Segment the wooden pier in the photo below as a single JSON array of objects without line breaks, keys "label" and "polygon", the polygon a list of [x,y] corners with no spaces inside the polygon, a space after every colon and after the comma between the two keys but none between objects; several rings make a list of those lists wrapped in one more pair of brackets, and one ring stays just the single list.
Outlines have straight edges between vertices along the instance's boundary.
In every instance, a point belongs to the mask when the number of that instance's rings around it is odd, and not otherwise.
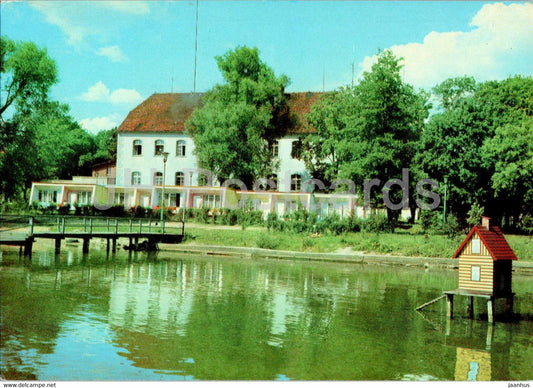
[{"label": "wooden pier", "polygon": [[[20,246],[26,256],[31,258],[34,240],[38,238],[51,239],[55,240],[55,253],[60,254],[62,241],[66,239],[83,240],[82,251],[88,254],[91,239],[98,238],[107,240],[106,250],[115,253],[117,248],[117,239],[122,238],[129,238],[129,249],[139,249],[139,239],[147,239],[146,249],[151,250],[157,250],[157,243],[177,244],[183,240],[184,232],[184,221],[179,222],[180,226],[175,232],[168,232],[165,228],[165,222],[161,223],[154,220],[136,219],[102,218],[88,217],[84,218],[72,217],[49,217],[45,218],[29,217],[25,227],[20,226],[0,231],[0,245]],[[47,226],[49,230],[35,230],[38,225]]]}]

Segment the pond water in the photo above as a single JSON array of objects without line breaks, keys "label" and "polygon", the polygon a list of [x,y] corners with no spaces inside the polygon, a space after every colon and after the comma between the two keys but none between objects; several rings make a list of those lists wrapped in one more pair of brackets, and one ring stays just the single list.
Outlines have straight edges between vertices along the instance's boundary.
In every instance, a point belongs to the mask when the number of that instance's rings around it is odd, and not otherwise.
[{"label": "pond water", "polygon": [[429,306],[421,316],[414,308],[456,286],[456,272],[397,267],[192,256],[161,251],[155,254],[121,252],[111,257],[96,249],[84,257],[79,247],[66,247],[59,257],[54,257],[53,248],[34,252],[32,265],[25,265],[14,251],[3,252],[1,271],[1,372],[4,379],[75,380],[501,380],[532,380],[533,278],[514,275],[515,309],[522,316],[518,321],[488,325],[484,303],[476,304],[476,320],[466,319],[466,301],[457,300],[454,319],[446,322],[444,301]]}]

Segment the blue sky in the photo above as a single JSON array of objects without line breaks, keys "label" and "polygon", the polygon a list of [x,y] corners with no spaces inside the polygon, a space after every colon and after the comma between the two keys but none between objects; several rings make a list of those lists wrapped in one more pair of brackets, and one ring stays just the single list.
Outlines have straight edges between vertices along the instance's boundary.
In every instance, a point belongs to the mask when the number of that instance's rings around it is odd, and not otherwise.
[{"label": "blue sky", "polygon": [[[240,45],[259,47],[261,58],[279,74],[286,74],[292,81],[287,91],[311,91],[332,90],[352,82],[352,63],[355,69],[355,80],[372,65],[378,49],[391,49],[404,59],[403,79],[416,87],[428,89],[449,77],[472,75],[479,81],[504,78],[518,74],[533,76],[533,4],[523,2],[399,1],[199,1],[197,91],[206,91],[222,80],[214,58]],[[196,1],[39,1],[35,2],[1,2],[1,33],[15,40],[32,41],[47,48],[49,55],[57,61],[60,82],[52,88],[52,97],[70,105],[72,115],[85,128],[93,133],[120,124],[130,110],[154,92],[191,92],[193,85]]]}]

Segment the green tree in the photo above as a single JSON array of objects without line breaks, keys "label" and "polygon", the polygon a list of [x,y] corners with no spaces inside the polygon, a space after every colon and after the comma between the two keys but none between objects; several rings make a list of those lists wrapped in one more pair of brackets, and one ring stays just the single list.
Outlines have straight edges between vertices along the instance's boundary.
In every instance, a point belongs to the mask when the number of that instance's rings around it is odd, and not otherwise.
[{"label": "green tree", "polygon": [[0,39],[0,63],[1,79],[2,101],[0,107],[0,117],[12,104],[16,105],[18,110],[27,109],[41,102],[46,100],[48,92],[51,86],[57,82],[57,73],[55,61],[49,57],[45,48],[41,49],[32,42],[15,42],[6,37],[2,36]]},{"label": "green tree", "polygon": [[23,118],[46,102],[49,89],[57,80],[56,64],[47,54],[46,49],[38,48],[33,42],[15,42],[3,35],[0,39],[0,179],[0,189],[4,200],[19,194],[26,185],[25,178],[29,176],[25,172],[31,171],[31,166],[34,166],[34,134],[32,128],[23,124]]},{"label": "green tree", "polygon": [[[373,65],[372,70],[364,73],[360,82],[356,87],[343,89],[336,93],[325,97],[318,105],[313,108],[308,117],[309,122],[317,129],[317,133],[306,138],[308,153],[308,167],[316,161],[328,179],[348,179],[354,182],[361,195],[363,192],[365,180],[380,179],[381,185],[393,178],[402,178],[402,169],[410,167],[417,148],[417,143],[429,110],[428,98],[425,93],[415,91],[412,87],[401,80],[399,60],[390,50],[379,53],[377,63]],[[405,200],[409,202],[409,198],[401,198],[402,193],[393,186],[389,192],[389,197],[395,204]],[[374,206],[382,203],[381,191],[373,189],[370,198]],[[394,223],[400,211],[387,208],[389,222]]]},{"label": "green tree", "polygon": [[506,225],[512,224],[510,218],[517,222],[521,214],[533,213],[533,118],[529,118],[522,121],[519,125],[509,124],[496,129],[494,137],[486,140],[483,146],[483,151],[487,162],[494,166],[494,172],[491,178],[490,183],[495,195],[501,206],[502,214],[506,221]]},{"label": "green tree", "polygon": [[[426,175],[439,181],[448,180],[448,208],[464,220],[470,207],[476,203],[483,204],[488,214],[495,217],[516,214],[518,204],[522,203],[526,192],[525,186],[517,183],[513,185],[513,193],[504,194],[502,182],[509,184],[511,169],[526,163],[527,146],[517,157],[518,149],[511,152],[515,141],[522,145],[527,139],[522,136],[523,131],[527,132],[528,124],[533,112],[533,78],[517,76],[501,81],[490,81],[475,85],[470,77],[457,78],[445,81],[433,89],[437,99],[441,101],[440,111],[432,116],[422,135],[420,149],[415,162]],[[526,178],[527,172],[519,173]],[[508,138],[517,135],[515,139]],[[491,145],[482,147],[486,143]]]},{"label": "green tree", "polygon": [[226,83],[217,85],[205,95],[203,107],[193,113],[187,124],[187,129],[195,143],[199,167],[211,170],[220,182],[230,179],[239,179],[250,186],[256,179],[270,174],[275,167],[271,152],[271,147],[273,140],[283,135],[288,118],[286,114],[286,99],[283,91],[289,82],[286,76],[277,77],[271,68],[261,61],[257,48],[239,47],[215,59]]}]

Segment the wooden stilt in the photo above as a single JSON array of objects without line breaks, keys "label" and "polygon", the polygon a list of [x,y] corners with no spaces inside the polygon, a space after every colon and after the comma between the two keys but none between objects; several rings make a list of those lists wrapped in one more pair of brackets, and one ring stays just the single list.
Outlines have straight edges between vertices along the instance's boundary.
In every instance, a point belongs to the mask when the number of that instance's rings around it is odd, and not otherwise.
[{"label": "wooden stilt", "polygon": [[60,254],[61,246],[61,238],[56,238],[55,241],[55,254]]},{"label": "wooden stilt", "polygon": [[89,253],[90,238],[84,238],[83,241],[82,253],[86,254]]},{"label": "wooden stilt", "polygon": [[493,298],[489,298],[487,302],[487,306],[488,322],[490,323],[494,323],[494,309]]},{"label": "wooden stilt", "polygon": [[474,317],[474,298],[473,296],[469,296],[468,299],[468,315],[470,319],[473,319]]},{"label": "wooden stilt", "polygon": [[115,238],[113,239],[112,240],[112,253],[116,253],[117,245],[117,239]]},{"label": "wooden stilt", "polygon": [[108,238],[106,242],[106,253],[109,253],[110,249],[110,239]]}]

